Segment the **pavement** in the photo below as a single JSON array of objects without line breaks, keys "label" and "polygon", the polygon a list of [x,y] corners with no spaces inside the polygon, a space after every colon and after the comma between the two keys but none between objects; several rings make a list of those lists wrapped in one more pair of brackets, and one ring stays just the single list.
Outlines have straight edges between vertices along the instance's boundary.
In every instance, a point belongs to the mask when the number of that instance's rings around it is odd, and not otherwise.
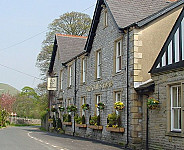
[{"label": "pavement", "polygon": [[1,136],[0,143],[0,150],[118,150],[123,149],[119,146],[106,143],[94,140],[79,137],[61,134],[52,133],[40,131],[37,127],[8,127],[8,128],[1,130],[0,131],[0,138]]}]

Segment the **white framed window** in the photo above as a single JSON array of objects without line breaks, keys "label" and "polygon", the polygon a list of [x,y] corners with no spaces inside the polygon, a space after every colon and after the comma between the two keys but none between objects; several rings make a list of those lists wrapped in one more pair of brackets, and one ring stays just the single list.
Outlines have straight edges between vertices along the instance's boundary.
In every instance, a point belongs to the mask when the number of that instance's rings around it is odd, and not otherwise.
[{"label": "white framed window", "polygon": [[[101,95],[99,94],[97,95],[96,96],[96,105],[98,105],[98,104],[101,100]],[[96,108],[96,112],[95,112],[98,117],[99,114],[99,109]]]},{"label": "white framed window", "polygon": [[[115,98],[114,102],[122,101],[121,98],[121,91],[115,91],[114,94],[115,94],[114,98]],[[116,109],[115,113],[116,111],[116,114],[120,114],[119,113]]]},{"label": "white framed window", "polygon": [[85,83],[86,81],[86,65],[87,61],[86,63],[86,58],[83,58],[82,61],[82,83]]},{"label": "white framed window", "polygon": [[104,13],[104,27],[107,27],[108,25],[108,17],[107,10],[105,10]]},{"label": "white framed window", "polygon": [[97,79],[100,79],[101,77],[101,68],[102,62],[101,61],[102,57],[101,59],[102,55],[101,57],[101,51],[99,51],[101,50],[97,51],[97,59],[96,57],[97,61],[97,65],[96,70],[97,68],[96,72],[97,74],[96,75]]},{"label": "white framed window", "polygon": [[174,85],[176,86],[171,86],[170,90],[171,90],[170,92],[171,96],[170,94],[171,100],[171,131],[181,132],[181,85]]},{"label": "white framed window", "polygon": [[60,74],[60,88],[62,91],[63,87],[63,71],[61,69]]},{"label": "white framed window", "polygon": [[69,98],[67,101],[67,106],[73,105],[72,104],[72,100]]},{"label": "white framed window", "polygon": [[68,69],[68,87],[71,87],[72,83],[72,66],[69,66]]},{"label": "white framed window", "polygon": [[120,40],[116,42],[116,73],[121,71],[122,65],[122,40]]}]

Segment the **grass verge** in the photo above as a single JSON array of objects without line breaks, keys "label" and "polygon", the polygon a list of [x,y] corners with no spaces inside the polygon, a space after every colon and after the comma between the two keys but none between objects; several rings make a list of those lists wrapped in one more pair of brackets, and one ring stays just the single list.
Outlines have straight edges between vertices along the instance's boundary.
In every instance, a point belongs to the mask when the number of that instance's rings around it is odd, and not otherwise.
[{"label": "grass verge", "polygon": [[10,124],[10,126],[15,126],[19,127],[28,126],[40,126],[40,124]]}]

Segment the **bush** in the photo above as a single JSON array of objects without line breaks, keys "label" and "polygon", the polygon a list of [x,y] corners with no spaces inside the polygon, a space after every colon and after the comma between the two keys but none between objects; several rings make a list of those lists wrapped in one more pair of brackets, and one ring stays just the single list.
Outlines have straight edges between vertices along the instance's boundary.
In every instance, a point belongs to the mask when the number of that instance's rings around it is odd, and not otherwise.
[{"label": "bush", "polygon": [[85,116],[83,114],[82,119],[82,124],[85,124],[86,120],[85,122]]},{"label": "bush", "polygon": [[63,117],[63,122],[71,122],[71,115],[67,114],[64,114]]},{"label": "bush", "polygon": [[56,128],[56,121],[54,116],[53,119],[53,127]]},{"label": "bush", "polygon": [[82,118],[80,116],[76,115],[74,118],[76,123],[78,124],[82,124]]},{"label": "bush", "polygon": [[89,124],[92,125],[100,125],[100,116],[98,115],[99,116],[94,115],[96,116],[91,116],[93,117],[90,116]]},{"label": "bush", "polygon": [[62,128],[62,123],[60,118],[58,118],[57,121],[57,128]]},{"label": "bush", "polygon": [[73,105],[69,106],[66,108],[68,112],[76,112],[77,111],[77,107]]},{"label": "bush", "polygon": [[108,126],[111,127],[116,126],[121,127],[121,117],[115,113],[112,113],[108,115],[107,122]]}]

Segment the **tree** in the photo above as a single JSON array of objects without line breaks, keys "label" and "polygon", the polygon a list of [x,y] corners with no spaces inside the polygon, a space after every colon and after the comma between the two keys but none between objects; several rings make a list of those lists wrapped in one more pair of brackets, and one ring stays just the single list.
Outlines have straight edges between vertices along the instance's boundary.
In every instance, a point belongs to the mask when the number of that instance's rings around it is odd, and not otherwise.
[{"label": "tree", "polygon": [[33,88],[26,86],[23,88],[22,89],[20,94],[23,95],[37,99],[40,97],[38,95]]},{"label": "tree", "polygon": [[77,12],[69,12],[71,13],[66,13],[62,15],[57,19],[56,19],[48,26],[49,30],[46,35],[46,39],[42,42],[42,47],[41,51],[38,55],[37,57],[37,61],[36,66],[40,69],[41,73],[41,76],[45,79],[48,69],[51,57],[54,39],[56,33],[60,33],[65,34],[83,36],[87,36],[88,33],[90,28],[91,23],[91,19],[89,15],[83,13]]},{"label": "tree", "polygon": [[20,117],[37,118],[41,118],[42,115],[45,114],[47,106],[48,106],[48,100],[47,95],[45,95],[39,96],[32,87],[27,87],[27,86],[22,89],[20,94],[17,95],[15,103],[13,105],[13,110],[18,114],[16,115]]},{"label": "tree", "polygon": [[2,94],[0,98],[0,102],[1,108],[6,110],[7,112],[11,113],[13,110],[13,104],[16,100],[16,98],[15,97],[10,95],[11,94],[5,93],[3,94]]}]

